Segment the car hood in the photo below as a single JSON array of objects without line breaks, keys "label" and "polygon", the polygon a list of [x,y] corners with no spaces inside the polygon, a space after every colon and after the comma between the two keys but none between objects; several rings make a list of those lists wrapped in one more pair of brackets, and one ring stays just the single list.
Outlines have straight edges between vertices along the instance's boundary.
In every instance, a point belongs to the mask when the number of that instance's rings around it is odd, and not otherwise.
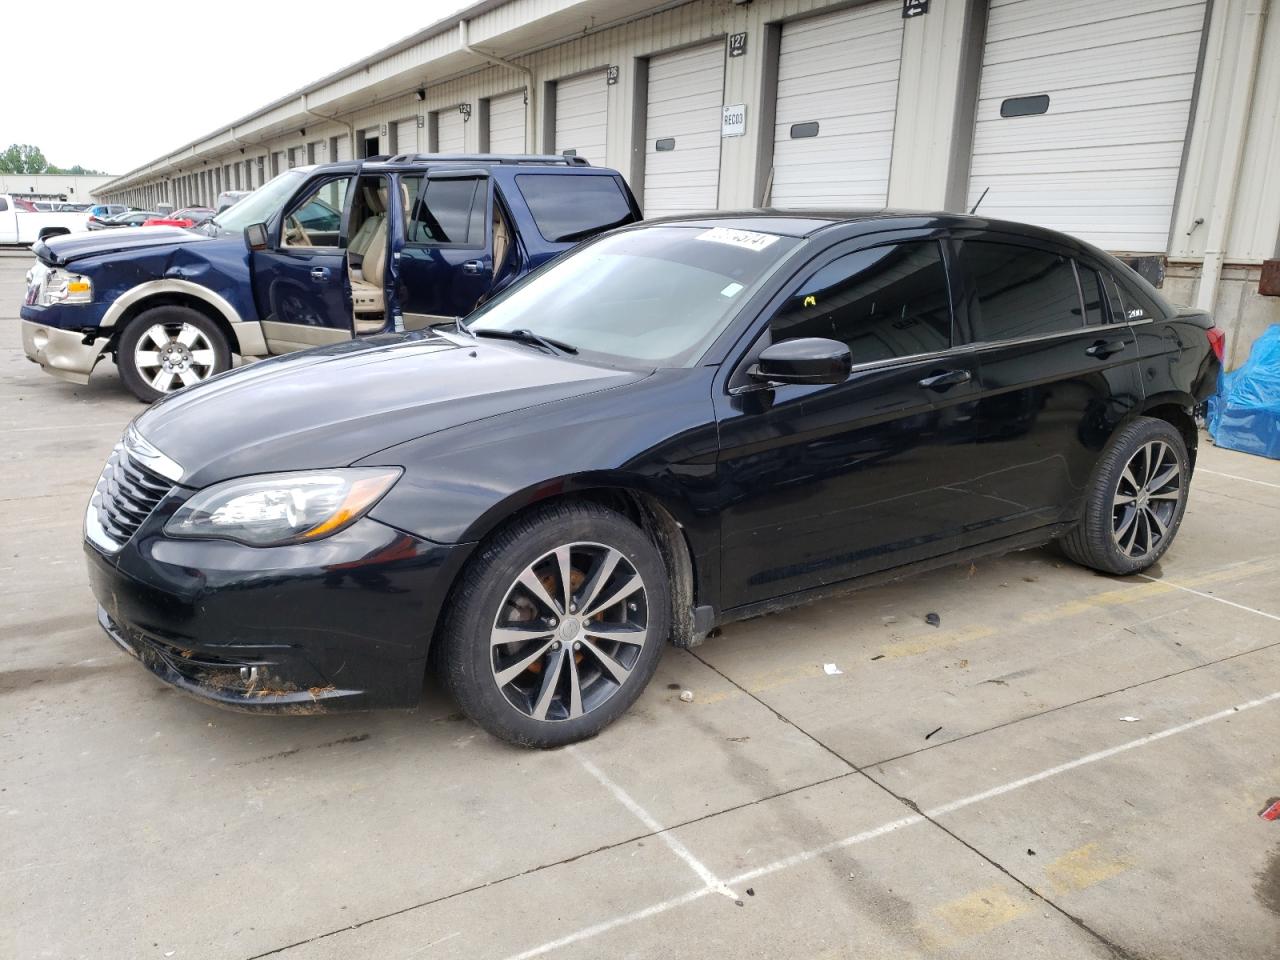
[{"label": "car hood", "polygon": [[128,227],[58,236],[34,244],[32,250],[41,261],[51,266],[60,266],[85,258],[158,246],[210,241],[210,237],[177,227],[161,226]]},{"label": "car hood", "polygon": [[507,413],[634,382],[648,375],[559,358],[520,344],[500,344],[423,332],[377,336],[256,362],[165,398],[140,416],[134,426],[147,441],[183,468],[182,484],[198,488],[228,478],[252,474],[347,465],[386,448],[436,432]]}]

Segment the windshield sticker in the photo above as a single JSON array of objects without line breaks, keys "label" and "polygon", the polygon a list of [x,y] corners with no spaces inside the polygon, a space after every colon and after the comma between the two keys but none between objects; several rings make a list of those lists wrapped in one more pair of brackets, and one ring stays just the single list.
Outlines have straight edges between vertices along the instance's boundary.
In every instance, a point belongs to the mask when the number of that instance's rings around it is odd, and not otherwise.
[{"label": "windshield sticker", "polygon": [[720,292],[721,296],[731,298],[735,296],[744,289],[743,283],[733,282],[724,287]]},{"label": "windshield sticker", "polygon": [[725,244],[756,251],[765,249],[777,240],[777,236],[745,230],[720,227],[716,227],[697,234],[696,239],[700,240]]}]

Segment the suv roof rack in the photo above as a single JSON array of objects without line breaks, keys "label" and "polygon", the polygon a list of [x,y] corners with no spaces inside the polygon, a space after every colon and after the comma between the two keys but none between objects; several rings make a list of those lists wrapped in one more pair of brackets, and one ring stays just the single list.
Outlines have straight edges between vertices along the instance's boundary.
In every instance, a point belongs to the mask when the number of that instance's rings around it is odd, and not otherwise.
[{"label": "suv roof rack", "polygon": [[389,157],[369,157],[366,161],[414,162],[427,161],[445,161],[471,163],[510,164],[562,164],[568,166],[591,166],[586,158],[574,155],[498,154],[437,154],[414,153],[397,155]]}]

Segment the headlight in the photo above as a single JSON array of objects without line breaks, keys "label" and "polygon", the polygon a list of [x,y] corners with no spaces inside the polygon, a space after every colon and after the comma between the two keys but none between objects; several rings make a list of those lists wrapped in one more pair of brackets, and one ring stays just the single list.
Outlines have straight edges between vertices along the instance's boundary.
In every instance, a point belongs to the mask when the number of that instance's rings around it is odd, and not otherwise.
[{"label": "headlight", "polygon": [[165,526],[165,534],[176,537],[229,539],[253,546],[271,546],[316,540],[340,531],[361,517],[386,493],[402,473],[401,469],[379,467],[262,475],[223,482],[200,491],[178,509]]},{"label": "headlight", "polygon": [[47,271],[41,280],[36,300],[37,304],[41,306],[63,303],[91,303],[93,297],[91,280],[84,276],[55,268]]}]

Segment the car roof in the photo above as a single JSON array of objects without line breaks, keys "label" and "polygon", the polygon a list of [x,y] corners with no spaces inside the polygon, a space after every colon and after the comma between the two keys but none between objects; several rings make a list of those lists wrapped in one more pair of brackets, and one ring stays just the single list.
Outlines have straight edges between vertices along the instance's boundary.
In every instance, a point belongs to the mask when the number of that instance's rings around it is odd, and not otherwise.
[{"label": "car roof", "polygon": [[733,228],[797,238],[806,238],[835,227],[862,226],[853,233],[870,233],[886,229],[917,229],[926,228],[979,229],[994,232],[1019,235],[1040,241],[1094,250],[1092,246],[1066,234],[1036,225],[944,211],[892,209],[839,209],[785,210],[774,208],[717,211],[671,216],[646,220],[635,226],[649,226],[657,224]]},{"label": "car roof", "polygon": [[372,173],[410,170],[432,165],[448,165],[478,168],[503,167],[541,168],[578,174],[599,174],[616,176],[617,172],[613,168],[593,166],[584,158],[574,156],[525,154],[428,154],[416,153],[391,156],[380,155],[359,160],[348,160],[294,167],[290,170],[308,173],[318,170],[350,170],[356,168]]}]

